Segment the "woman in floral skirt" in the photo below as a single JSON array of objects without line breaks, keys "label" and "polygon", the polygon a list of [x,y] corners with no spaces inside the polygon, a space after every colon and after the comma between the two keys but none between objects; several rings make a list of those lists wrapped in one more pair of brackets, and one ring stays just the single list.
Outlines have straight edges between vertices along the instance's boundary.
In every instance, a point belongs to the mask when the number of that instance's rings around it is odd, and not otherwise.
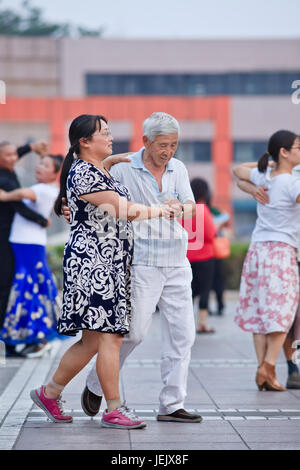
[{"label": "woman in floral skirt", "polygon": [[[298,246],[298,242],[300,226],[300,180],[292,175],[292,168],[300,163],[300,141],[298,136],[292,132],[283,130],[272,135],[268,143],[268,151],[259,159],[258,163],[244,163],[234,168],[233,173],[239,180],[267,188],[270,203],[266,204],[258,203],[256,224],[252,236],[250,245],[244,262],[241,280],[240,292],[235,321],[240,328],[253,334],[254,345],[258,361],[258,368],[256,376],[256,384],[260,390],[285,391],[276,378],[275,366],[277,357],[293,322],[297,310],[299,293],[299,279],[296,250]],[[270,156],[274,162],[269,164]]]}]

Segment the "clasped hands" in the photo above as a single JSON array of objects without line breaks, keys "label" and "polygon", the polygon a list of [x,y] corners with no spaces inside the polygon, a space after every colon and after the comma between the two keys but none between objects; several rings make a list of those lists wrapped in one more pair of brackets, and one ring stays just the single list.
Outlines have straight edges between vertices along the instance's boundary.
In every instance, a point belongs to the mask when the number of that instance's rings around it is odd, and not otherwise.
[{"label": "clasped hands", "polygon": [[163,211],[163,217],[171,220],[181,215],[183,210],[183,204],[181,204],[178,200],[174,199],[169,199],[164,202],[164,203],[162,207]]}]

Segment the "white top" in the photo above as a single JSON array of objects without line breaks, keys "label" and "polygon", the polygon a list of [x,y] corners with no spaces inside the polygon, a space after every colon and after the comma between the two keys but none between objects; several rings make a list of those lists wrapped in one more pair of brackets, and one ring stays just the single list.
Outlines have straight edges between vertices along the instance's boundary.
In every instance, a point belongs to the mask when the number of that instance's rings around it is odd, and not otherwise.
[{"label": "white top", "polygon": [[281,174],[270,178],[271,169],[269,166],[265,173],[260,173],[257,168],[252,169],[250,178],[251,182],[257,186],[263,186],[268,187],[269,203],[264,205],[259,203],[257,205],[257,214],[258,216],[251,240],[252,242],[265,241],[278,241],[286,243],[298,249],[299,242],[300,220],[300,204],[295,201],[300,193],[300,179],[290,174]]},{"label": "white top", "polygon": [[[300,179],[300,165],[297,165],[293,168],[292,173],[296,178]],[[300,262],[300,233],[299,233],[298,250],[298,262]]]},{"label": "white top", "polygon": [[[14,217],[11,229],[9,241],[13,243],[46,245],[47,239],[46,228],[45,228],[34,222],[27,219],[16,213]],[[59,191],[58,186],[54,183],[49,184],[39,183],[34,185],[30,188],[36,193],[36,200],[35,202],[28,199],[21,200],[31,209],[37,212],[47,219],[50,215]]]}]

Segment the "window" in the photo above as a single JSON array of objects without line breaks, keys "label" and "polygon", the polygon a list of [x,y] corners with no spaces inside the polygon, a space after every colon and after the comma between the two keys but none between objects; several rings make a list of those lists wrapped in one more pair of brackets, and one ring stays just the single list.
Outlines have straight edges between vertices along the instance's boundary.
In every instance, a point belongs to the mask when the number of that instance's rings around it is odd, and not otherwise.
[{"label": "window", "polygon": [[235,237],[237,240],[244,241],[248,242],[250,240],[252,233],[254,229],[257,216],[256,209],[256,201],[252,199],[246,200],[237,200],[233,201],[234,219],[234,223]]},{"label": "window", "polygon": [[234,142],[234,161],[238,163],[248,162],[253,161],[257,161],[267,150],[267,142],[262,141],[254,142],[256,141],[248,142]]},{"label": "window", "polygon": [[129,142],[127,141],[118,141],[114,140],[113,143],[113,154],[125,153],[129,152]]},{"label": "window", "polygon": [[191,142],[180,142],[175,157],[186,163],[197,162],[211,162],[211,142],[206,142],[195,141]]},{"label": "window", "polygon": [[240,73],[202,74],[86,74],[86,91],[87,95],[188,95],[192,96],[203,95],[218,95],[222,94],[229,95],[284,95],[291,94],[291,85],[293,81],[300,79],[300,70],[287,72],[273,71]]}]

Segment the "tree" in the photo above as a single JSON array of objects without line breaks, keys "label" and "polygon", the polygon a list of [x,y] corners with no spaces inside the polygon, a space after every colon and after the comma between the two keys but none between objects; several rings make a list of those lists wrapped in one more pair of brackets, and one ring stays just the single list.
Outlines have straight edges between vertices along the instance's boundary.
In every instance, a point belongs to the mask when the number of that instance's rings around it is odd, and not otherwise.
[{"label": "tree", "polygon": [[84,36],[100,36],[104,30],[101,27],[97,30],[91,30],[82,26],[75,27],[69,23],[52,23],[44,19],[42,9],[32,6],[29,0],[24,0],[22,4],[22,13],[16,12],[10,8],[1,7],[2,0],[0,0],[0,35],[36,36],[41,36],[64,37],[73,35]]}]

